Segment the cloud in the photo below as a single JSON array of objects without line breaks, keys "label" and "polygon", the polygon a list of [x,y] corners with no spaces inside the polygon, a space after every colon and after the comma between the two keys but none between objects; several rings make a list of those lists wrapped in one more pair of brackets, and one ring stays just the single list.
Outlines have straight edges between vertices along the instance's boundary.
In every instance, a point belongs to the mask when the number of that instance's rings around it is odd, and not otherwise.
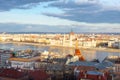
[{"label": "cloud", "polygon": [[30,26],[25,27],[28,29],[32,29],[34,27]]},{"label": "cloud", "polygon": [[77,24],[65,25],[45,25],[35,24],[37,25],[33,24],[28,24],[12,23],[0,23],[0,32],[61,32],[63,33],[70,32],[70,31],[72,27],[73,31],[78,32],[113,32],[117,33],[116,32],[120,33],[120,24],[115,24],[101,23],[97,24],[99,23],[93,23],[95,24],[89,23],[81,23]]},{"label": "cloud", "polygon": [[112,1],[114,0],[61,0],[57,1],[48,5],[48,7],[56,7],[64,11],[62,12],[64,13],[42,13],[48,16],[50,16],[62,18],[70,20],[82,22],[95,23],[120,23],[120,6],[117,4],[120,3],[120,0],[116,1],[118,0]]},{"label": "cloud", "polygon": [[[69,31],[68,28],[69,27],[71,26],[66,25],[56,25],[58,26],[54,25],[53,26],[51,25],[47,25],[33,24],[27,24],[13,23],[0,23],[0,32],[68,32]],[[66,27],[64,26],[68,26]]]},{"label": "cloud", "polygon": [[120,11],[104,11],[97,13],[93,13],[87,12],[83,11],[85,12],[73,10],[69,10],[69,11],[64,12],[66,13],[61,14],[57,14],[53,13],[55,14],[49,13],[44,13],[45,15],[50,16],[57,17],[70,20],[81,22],[96,23],[120,23]]},{"label": "cloud", "polygon": [[120,0],[99,0],[99,2],[104,9],[107,10],[119,10],[120,12],[120,7],[119,3],[120,5]]},{"label": "cloud", "polygon": [[120,24],[118,23],[113,23],[115,24],[111,23],[83,23],[79,24],[71,25],[75,27],[72,28],[77,32],[110,32],[108,33],[113,32],[119,32],[120,34]]},{"label": "cloud", "polygon": [[67,5],[65,7],[63,6],[64,8],[69,6],[69,3],[71,7],[71,3],[73,6],[74,4],[78,6],[81,5],[87,5],[85,4],[89,5],[88,4],[100,6],[105,9],[112,8],[109,10],[114,10],[115,9],[116,11],[116,7],[119,11],[120,10],[120,6],[119,3],[120,5],[120,0],[60,0],[50,5],[55,6],[62,4],[62,5]]},{"label": "cloud", "polygon": [[53,0],[0,0],[0,11],[8,11],[12,9],[17,9],[15,8],[20,9],[28,9],[34,6],[35,6],[41,2],[55,1]]}]

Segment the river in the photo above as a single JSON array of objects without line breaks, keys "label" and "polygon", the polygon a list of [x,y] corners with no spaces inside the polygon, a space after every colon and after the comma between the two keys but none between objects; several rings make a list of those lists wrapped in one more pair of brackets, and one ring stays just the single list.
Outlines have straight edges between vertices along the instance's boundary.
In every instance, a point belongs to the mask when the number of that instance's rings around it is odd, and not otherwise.
[{"label": "river", "polygon": [[[19,44],[5,43],[0,43],[0,49],[10,50],[8,49],[12,50],[16,50],[14,51],[21,50],[31,49],[34,50],[38,50],[42,52],[46,50],[47,51],[51,51],[52,52],[61,54],[61,56],[64,54],[73,54],[74,53],[74,49],[72,48],[67,48],[57,47],[43,46],[38,46],[32,45],[28,44],[30,45],[24,44]],[[82,48],[81,52],[85,58],[85,59],[89,61],[95,59],[99,59],[99,61],[105,60],[104,59],[104,58],[111,55],[112,56],[120,56],[120,53],[118,52],[112,52],[106,51],[108,52],[103,51],[91,50],[83,50]]]}]

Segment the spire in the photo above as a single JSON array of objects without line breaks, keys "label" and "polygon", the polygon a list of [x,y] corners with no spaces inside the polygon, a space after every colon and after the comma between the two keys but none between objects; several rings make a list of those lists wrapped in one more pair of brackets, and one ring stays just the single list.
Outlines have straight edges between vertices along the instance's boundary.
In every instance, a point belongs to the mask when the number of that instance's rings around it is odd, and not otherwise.
[{"label": "spire", "polygon": [[71,27],[71,30],[70,35],[74,35],[73,29]]},{"label": "spire", "polygon": [[75,52],[75,56],[78,56],[80,58],[78,59],[84,61],[85,59],[82,54],[78,47],[78,40],[76,39]]}]

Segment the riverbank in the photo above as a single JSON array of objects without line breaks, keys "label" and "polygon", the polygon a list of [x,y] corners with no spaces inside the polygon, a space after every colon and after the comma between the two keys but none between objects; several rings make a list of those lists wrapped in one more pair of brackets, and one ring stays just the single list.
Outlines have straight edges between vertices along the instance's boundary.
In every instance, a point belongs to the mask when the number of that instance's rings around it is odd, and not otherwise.
[{"label": "riverbank", "polygon": [[[65,48],[69,48],[74,49],[75,47],[64,46],[58,45],[51,45],[45,44],[47,45],[44,44],[36,43],[22,42],[0,42],[0,43],[4,43],[5,44],[10,43],[18,45],[25,45],[23,44],[28,45],[41,46],[45,46],[54,47]],[[116,52],[120,53],[120,49],[116,49],[108,48],[91,48],[79,47],[81,50],[92,50],[99,51],[112,52]]]}]

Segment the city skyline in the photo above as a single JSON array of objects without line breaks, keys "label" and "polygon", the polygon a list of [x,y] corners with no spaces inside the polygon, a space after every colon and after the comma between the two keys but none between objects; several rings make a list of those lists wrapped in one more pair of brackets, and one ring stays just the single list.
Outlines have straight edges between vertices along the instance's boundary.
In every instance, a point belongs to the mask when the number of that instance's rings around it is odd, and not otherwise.
[{"label": "city skyline", "polygon": [[1,14],[0,23],[0,32],[67,32],[71,30],[72,29],[76,32],[120,32],[120,0],[9,0],[11,1],[5,0],[0,0],[1,4],[0,5],[0,16]]}]

